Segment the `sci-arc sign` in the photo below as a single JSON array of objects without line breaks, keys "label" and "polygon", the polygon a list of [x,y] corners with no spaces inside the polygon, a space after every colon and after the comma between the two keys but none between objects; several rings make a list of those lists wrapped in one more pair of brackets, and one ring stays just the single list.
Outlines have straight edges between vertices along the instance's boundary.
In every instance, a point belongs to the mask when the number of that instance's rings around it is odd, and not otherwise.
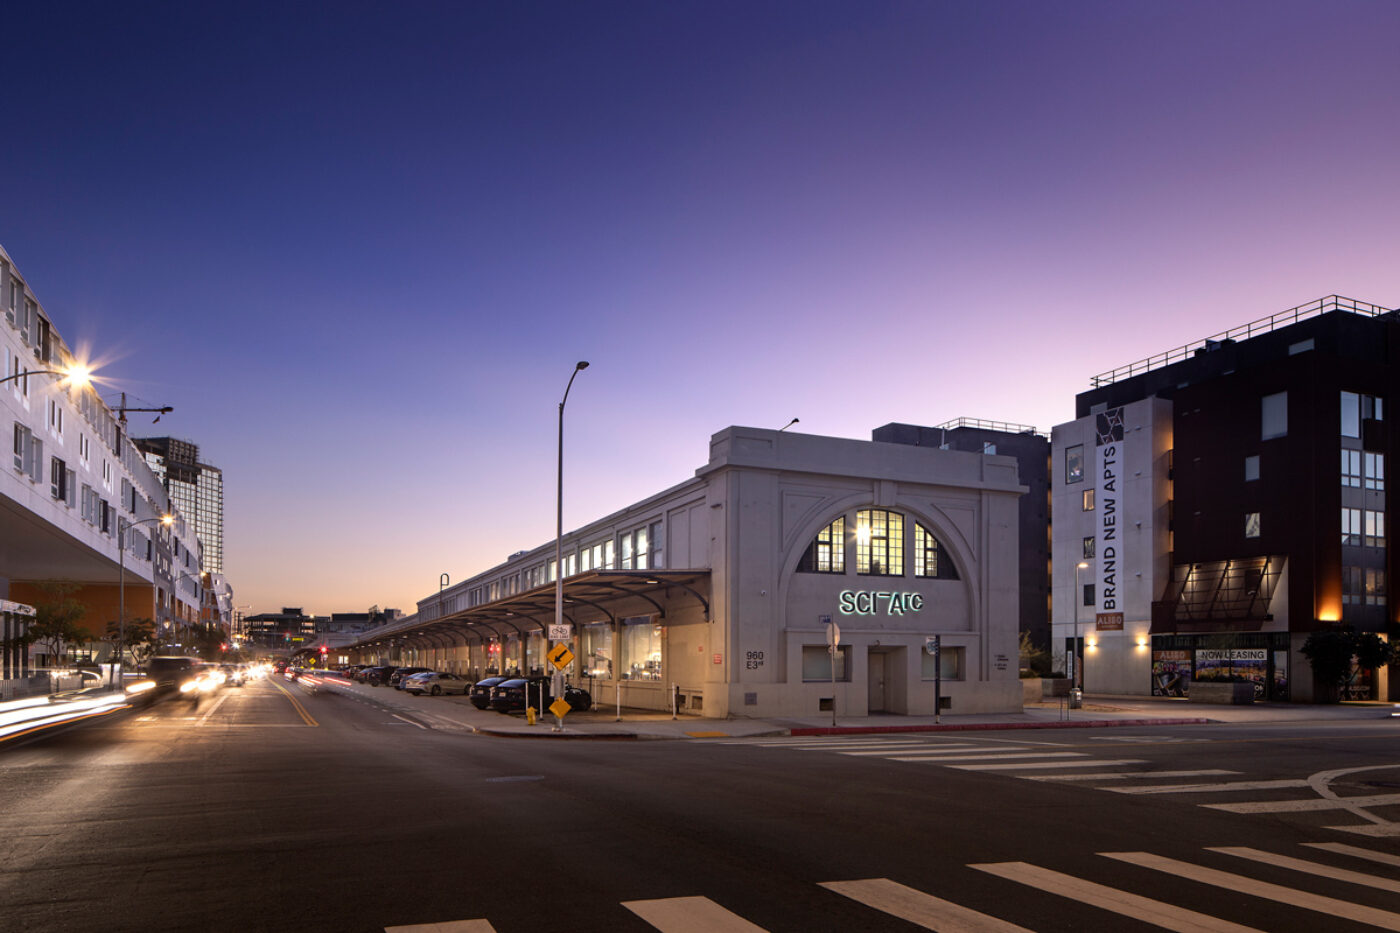
[{"label": "sci-arc sign", "polygon": [[901,615],[922,610],[924,603],[923,595],[915,592],[871,591],[842,590],[838,598],[839,612],[843,615]]}]

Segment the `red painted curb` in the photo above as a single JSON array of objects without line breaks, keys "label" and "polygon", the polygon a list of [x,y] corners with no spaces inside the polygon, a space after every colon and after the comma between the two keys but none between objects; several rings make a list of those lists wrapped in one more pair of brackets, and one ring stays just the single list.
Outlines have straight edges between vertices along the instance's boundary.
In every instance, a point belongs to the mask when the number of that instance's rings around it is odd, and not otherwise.
[{"label": "red painted curb", "polygon": [[1204,718],[1173,718],[1167,719],[1060,721],[1034,723],[1001,723],[851,727],[801,727],[791,729],[789,734],[793,736],[912,733],[951,731],[971,731],[1115,727],[1139,727],[1144,726],[1209,724],[1211,720]]}]

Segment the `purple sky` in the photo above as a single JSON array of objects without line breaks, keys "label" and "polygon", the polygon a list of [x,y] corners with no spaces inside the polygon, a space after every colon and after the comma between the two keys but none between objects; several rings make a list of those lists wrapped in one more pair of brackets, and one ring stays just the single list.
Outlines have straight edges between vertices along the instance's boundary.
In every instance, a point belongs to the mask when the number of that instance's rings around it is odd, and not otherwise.
[{"label": "purple sky", "polygon": [[779,427],[796,415],[807,432],[861,438],[888,421],[934,424],[962,415],[1049,427],[1066,420],[1092,375],[1334,292],[1394,308],[1400,301],[1400,4],[1393,2],[745,2],[31,3],[6,12],[0,237],[71,346],[91,346],[111,387],[176,412],[133,431],[187,437],[226,472],[226,566],[240,606],[356,612],[374,604],[412,610],[446,571],[456,583],[554,535],[555,410],[575,360],[589,359],[568,404],[565,527],[578,526],[685,479],[706,460],[709,434],[731,424]]}]

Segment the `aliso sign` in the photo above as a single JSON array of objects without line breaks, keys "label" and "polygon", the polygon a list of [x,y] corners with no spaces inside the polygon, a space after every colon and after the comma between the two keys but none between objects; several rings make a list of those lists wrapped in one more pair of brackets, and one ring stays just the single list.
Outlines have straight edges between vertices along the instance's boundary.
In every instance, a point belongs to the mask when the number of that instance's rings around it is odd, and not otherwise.
[{"label": "aliso sign", "polygon": [[922,595],[916,592],[857,591],[845,590],[838,595],[838,611],[843,615],[901,615],[922,610],[924,603]]}]

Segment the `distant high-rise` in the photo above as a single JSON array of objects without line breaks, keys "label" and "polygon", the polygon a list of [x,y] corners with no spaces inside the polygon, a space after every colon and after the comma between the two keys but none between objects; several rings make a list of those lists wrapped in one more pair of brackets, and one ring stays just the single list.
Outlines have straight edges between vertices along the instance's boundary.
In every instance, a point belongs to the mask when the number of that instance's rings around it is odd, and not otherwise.
[{"label": "distant high-rise", "polygon": [[224,571],[222,560],[223,534],[223,485],[221,469],[199,461],[199,448],[194,443],[168,437],[133,438],[133,442],[143,453],[149,466],[165,487],[171,499],[185,516],[193,521],[195,532],[202,546],[203,571],[222,575]]}]

